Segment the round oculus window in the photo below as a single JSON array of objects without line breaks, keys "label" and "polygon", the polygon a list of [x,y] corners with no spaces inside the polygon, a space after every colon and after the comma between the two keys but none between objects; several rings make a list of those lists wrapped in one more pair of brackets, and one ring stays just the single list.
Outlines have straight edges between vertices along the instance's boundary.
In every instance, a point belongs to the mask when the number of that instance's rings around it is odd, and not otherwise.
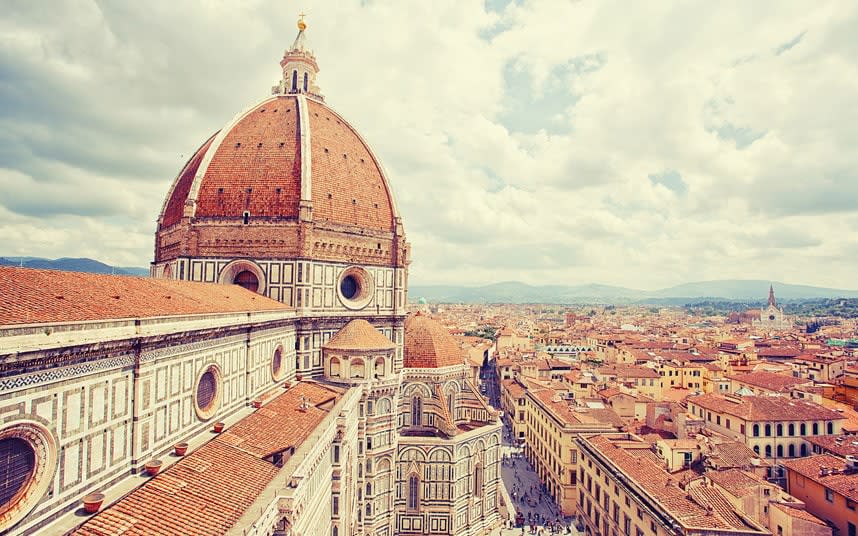
[{"label": "round oculus window", "polygon": [[337,293],[342,303],[348,308],[354,310],[362,309],[368,305],[372,300],[375,289],[374,281],[372,275],[366,270],[360,267],[354,266],[347,268],[341,273],[337,283]]},{"label": "round oculus window", "polygon": [[29,442],[19,437],[12,437],[0,440],[0,511],[5,511],[15,500],[29,483],[35,471],[35,450]]},{"label": "round oculus window", "polygon": [[253,292],[257,292],[259,285],[259,281],[256,275],[252,272],[248,270],[244,270],[237,274],[234,279],[234,284],[238,285]]},{"label": "round oculus window", "polygon": [[350,300],[357,296],[359,288],[358,283],[354,275],[348,275],[342,279],[340,286],[341,293],[345,298]]},{"label": "round oculus window", "polygon": [[196,412],[201,419],[207,419],[214,415],[218,408],[221,392],[221,382],[220,371],[216,365],[209,365],[199,377],[194,394]]},{"label": "round oculus window", "polygon": [[278,346],[276,349],[272,358],[272,375],[275,380],[279,380],[283,373],[283,354],[282,346]]},{"label": "round oculus window", "polygon": [[44,496],[52,482],[57,460],[57,446],[54,437],[43,425],[29,421],[22,421],[8,426],[0,431],[0,532],[4,532],[21,521]]},{"label": "round oculus window", "polygon": [[769,320],[773,321],[774,319],[775,321],[775,316],[773,315],[769,315]]}]

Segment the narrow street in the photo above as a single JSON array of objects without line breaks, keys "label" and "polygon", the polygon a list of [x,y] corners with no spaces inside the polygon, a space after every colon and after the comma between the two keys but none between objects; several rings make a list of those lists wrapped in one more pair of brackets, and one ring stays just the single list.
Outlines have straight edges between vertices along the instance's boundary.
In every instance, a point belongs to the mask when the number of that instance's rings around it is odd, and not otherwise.
[{"label": "narrow street", "polygon": [[[550,495],[543,490],[538,476],[531,465],[514,443],[508,417],[504,415],[503,419],[504,425],[503,440],[501,450],[503,462],[501,474],[503,483],[513,501],[515,511],[522,514],[524,519],[524,527],[506,528],[494,531],[492,535],[509,536],[526,534],[555,535],[567,534],[577,535],[572,518],[562,517],[558,507]],[[482,367],[481,377],[485,386],[485,394],[493,406],[500,409],[500,384],[494,369],[491,365]]]}]

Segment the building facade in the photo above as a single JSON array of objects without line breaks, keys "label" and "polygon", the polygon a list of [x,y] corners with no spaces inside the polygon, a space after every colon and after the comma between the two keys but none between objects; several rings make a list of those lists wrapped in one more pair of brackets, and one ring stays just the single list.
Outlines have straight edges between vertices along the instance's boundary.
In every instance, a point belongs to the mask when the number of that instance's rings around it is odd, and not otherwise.
[{"label": "building facade", "polygon": [[[305,40],[306,23],[300,20],[298,35],[280,63],[283,75],[270,97],[248,108],[202,144],[174,180],[160,213],[150,279],[0,267],[0,459],[0,470],[7,477],[0,488],[0,533],[149,534],[153,533],[302,535],[485,534],[500,523],[499,500],[501,424],[497,413],[476,390],[459,344],[439,325],[422,314],[405,320],[408,244],[383,168],[359,134],[326,104],[315,81],[318,65]],[[100,513],[86,518],[80,500],[96,491],[103,502]]]}]

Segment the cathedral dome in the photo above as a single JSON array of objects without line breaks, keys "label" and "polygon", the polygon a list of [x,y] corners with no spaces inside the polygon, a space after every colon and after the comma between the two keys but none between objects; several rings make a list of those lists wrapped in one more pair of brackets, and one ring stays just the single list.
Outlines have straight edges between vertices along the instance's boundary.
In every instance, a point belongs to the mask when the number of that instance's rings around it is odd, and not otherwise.
[{"label": "cathedral dome", "polygon": [[174,179],[159,214],[154,264],[162,266],[178,258],[265,259],[307,258],[349,263],[403,266],[406,262],[404,233],[384,169],[360,134],[325,102],[316,83],[318,65],[304,38],[305,24],[300,24],[298,37],[281,59],[282,78],[272,89],[272,95],[241,112],[200,146]]},{"label": "cathedral dome", "polygon": [[460,346],[449,332],[437,322],[419,312],[407,318],[405,323],[404,358],[404,368],[438,368],[464,364],[464,354]]},{"label": "cathedral dome", "polygon": [[166,229],[180,223],[185,216],[198,220],[268,220],[299,220],[301,201],[309,201],[313,221],[383,231],[394,231],[396,211],[393,199],[381,166],[365,142],[352,126],[323,102],[301,95],[275,95],[239,114],[221,130],[204,142],[181,171],[169,192],[159,219],[159,229]]}]

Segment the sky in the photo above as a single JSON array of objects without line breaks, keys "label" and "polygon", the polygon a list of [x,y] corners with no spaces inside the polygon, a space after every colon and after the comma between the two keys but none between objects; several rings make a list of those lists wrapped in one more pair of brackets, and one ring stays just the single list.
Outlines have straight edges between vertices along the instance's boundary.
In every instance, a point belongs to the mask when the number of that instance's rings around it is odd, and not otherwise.
[{"label": "sky", "polygon": [[363,135],[385,167],[412,246],[411,283],[476,285],[512,280],[533,284],[609,284],[646,289],[711,279],[759,279],[853,289],[858,282],[858,1],[695,1],[444,0],[190,1],[105,2],[61,0],[50,2],[6,1],[0,24],[0,256],[91,257],[117,266],[147,266],[153,255],[155,222],[170,184],[193,151],[237,113],[267,96],[281,75],[278,62],[295,37],[298,12],[307,13],[307,39],[321,68],[317,81],[327,102]]}]

